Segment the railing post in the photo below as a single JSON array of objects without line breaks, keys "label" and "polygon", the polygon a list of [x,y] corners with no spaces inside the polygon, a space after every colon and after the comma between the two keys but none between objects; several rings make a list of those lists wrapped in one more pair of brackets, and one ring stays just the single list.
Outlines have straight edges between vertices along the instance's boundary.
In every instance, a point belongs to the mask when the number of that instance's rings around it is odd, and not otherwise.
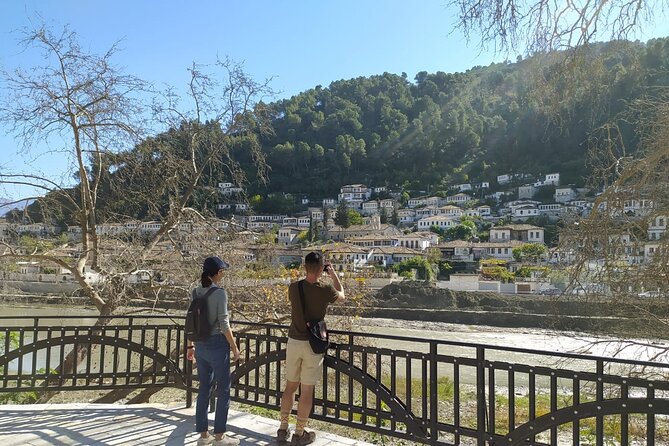
[{"label": "railing post", "polygon": [[485,446],[486,430],[486,415],[485,392],[485,348],[479,345],[476,350],[476,364],[477,398],[477,446]]},{"label": "railing post", "polygon": [[187,359],[187,354],[188,352],[187,347],[188,345],[187,338],[184,331],[183,343],[184,345],[184,355],[183,353],[184,369],[183,367],[186,387],[186,407],[192,407],[193,399],[192,385],[193,381],[192,376],[193,366],[191,361]]},{"label": "railing post", "polygon": [[434,341],[430,341],[430,395],[429,399],[430,403],[430,430],[431,444],[438,444],[439,437],[438,424],[438,380],[437,373],[438,369],[437,365],[437,343]]},{"label": "railing post", "polygon": [[[604,387],[603,383],[604,367],[604,363],[602,359],[597,359],[596,364],[597,381],[596,384],[596,401],[601,403],[604,399]],[[603,417],[599,414],[596,418],[596,446],[603,446],[604,442],[604,428]]]}]

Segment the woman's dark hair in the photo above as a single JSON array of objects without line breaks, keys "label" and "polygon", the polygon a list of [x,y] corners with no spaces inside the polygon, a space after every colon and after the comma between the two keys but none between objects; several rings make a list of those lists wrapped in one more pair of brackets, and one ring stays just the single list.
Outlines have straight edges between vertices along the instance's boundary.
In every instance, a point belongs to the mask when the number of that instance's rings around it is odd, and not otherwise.
[{"label": "woman's dark hair", "polygon": [[212,285],[213,281],[212,283],[211,277],[208,276],[206,272],[202,272],[201,277],[201,281],[202,287],[206,288]]}]

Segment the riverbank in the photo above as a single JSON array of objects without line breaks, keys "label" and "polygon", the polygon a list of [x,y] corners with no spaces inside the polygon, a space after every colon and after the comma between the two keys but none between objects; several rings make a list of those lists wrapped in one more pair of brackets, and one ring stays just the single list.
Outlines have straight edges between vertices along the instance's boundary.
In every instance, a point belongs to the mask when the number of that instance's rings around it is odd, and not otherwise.
[{"label": "riverbank", "polygon": [[[487,292],[459,292],[438,288],[422,282],[404,282],[389,285],[374,293],[366,306],[361,309],[363,317],[403,321],[415,321],[510,328],[531,328],[625,337],[646,337],[669,339],[669,333],[666,329],[666,324],[669,320],[669,303],[646,299],[639,299],[634,301],[586,299],[580,296],[505,295]],[[24,305],[65,305],[84,308],[89,306],[88,298],[51,294],[32,294],[15,292],[10,294],[0,294],[0,301]],[[186,303],[173,300],[158,302],[155,309],[179,311],[184,310]],[[334,305],[329,310],[331,314],[350,314],[350,310]],[[129,302],[129,306],[135,308],[147,307],[145,301]]]}]

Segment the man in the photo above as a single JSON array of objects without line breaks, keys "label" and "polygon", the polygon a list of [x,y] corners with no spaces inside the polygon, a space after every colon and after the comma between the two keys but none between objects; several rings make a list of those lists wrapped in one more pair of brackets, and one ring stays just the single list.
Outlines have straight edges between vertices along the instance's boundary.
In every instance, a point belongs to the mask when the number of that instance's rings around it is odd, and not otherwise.
[{"label": "man", "polygon": [[[278,444],[287,444],[290,434],[288,428],[289,416],[293,406],[295,393],[300,386],[300,398],[298,403],[296,428],[290,445],[306,445],[315,441],[315,433],[305,430],[313,403],[314,388],[322,372],[324,354],[314,354],[308,340],[307,321],[324,319],[328,304],[345,300],[344,291],[338,276],[329,263],[324,266],[322,256],[316,252],[311,252],[305,257],[304,264],[307,277],[303,280],[304,302],[304,311],[301,302],[298,281],[290,284],[288,292],[291,305],[291,320],[286,351],[286,386],[282,396],[280,412],[280,425],[277,435]],[[318,281],[324,272],[328,273],[333,284],[324,284]]]}]

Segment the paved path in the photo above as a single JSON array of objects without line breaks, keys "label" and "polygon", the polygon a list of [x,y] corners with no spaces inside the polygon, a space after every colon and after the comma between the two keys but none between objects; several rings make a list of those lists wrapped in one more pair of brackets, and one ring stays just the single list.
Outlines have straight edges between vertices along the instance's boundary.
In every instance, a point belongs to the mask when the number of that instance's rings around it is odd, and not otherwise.
[{"label": "paved path", "polygon": [[[66,446],[74,445],[97,446],[195,446],[198,435],[192,432],[194,425],[194,408],[188,408],[154,404],[139,405],[86,404],[44,404],[40,405],[0,405],[0,446]],[[278,426],[277,421],[241,412],[230,410],[228,426],[230,435],[241,440],[241,446],[276,444],[274,436]],[[315,446],[371,446],[369,444],[318,431]]]}]

